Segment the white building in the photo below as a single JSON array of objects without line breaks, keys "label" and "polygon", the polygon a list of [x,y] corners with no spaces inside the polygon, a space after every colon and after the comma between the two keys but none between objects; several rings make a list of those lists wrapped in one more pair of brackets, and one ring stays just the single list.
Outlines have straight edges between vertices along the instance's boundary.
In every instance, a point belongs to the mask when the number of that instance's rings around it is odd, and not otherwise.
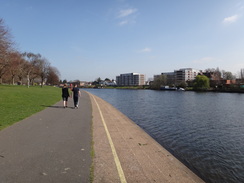
[{"label": "white building", "polygon": [[[191,81],[195,79],[198,74],[202,72],[203,71],[191,68],[181,68],[183,69],[175,70],[173,71],[175,72],[167,72],[161,73],[161,75],[165,75],[167,79],[167,84],[170,85],[175,84],[177,85],[183,82]],[[157,76],[156,74],[155,77]]]},{"label": "white building", "polygon": [[118,86],[137,86],[144,85],[145,83],[145,76],[144,74],[134,73],[128,73],[124,74],[120,74],[120,76],[116,76],[116,81]]},{"label": "white building", "polygon": [[103,81],[103,83],[102,84],[106,86],[117,86],[117,85],[116,81],[112,80],[113,81]]},{"label": "white building", "polygon": [[194,80],[199,73],[201,73],[201,70],[199,70],[191,68],[185,68],[177,70],[174,71],[175,75],[175,81],[177,84],[183,82],[190,81]]}]

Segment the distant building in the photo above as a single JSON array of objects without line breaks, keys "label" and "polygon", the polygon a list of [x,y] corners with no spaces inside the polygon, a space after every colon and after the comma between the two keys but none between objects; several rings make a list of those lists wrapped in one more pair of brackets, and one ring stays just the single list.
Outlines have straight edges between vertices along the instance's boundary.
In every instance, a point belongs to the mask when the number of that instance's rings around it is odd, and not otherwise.
[{"label": "distant building", "polygon": [[78,84],[79,87],[85,87],[87,84],[87,82],[85,81],[80,81]]},{"label": "distant building", "polygon": [[128,73],[124,74],[120,74],[120,76],[116,76],[116,82],[118,86],[137,86],[144,85],[145,83],[145,76],[144,74],[134,73]]},{"label": "distant building", "polygon": [[117,86],[117,84],[115,80],[111,80],[113,81],[104,81],[100,83],[106,86]]},{"label": "distant building", "polygon": [[[200,70],[189,68],[182,68],[184,69],[174,70],[174,72],[165,72],[160,74],[166,76],[166,80],[167,85],[178,85],[182,83],[183,82],[193,81],[199,73],[203,72]],[[161,75],[154,75],[154,79],[160,76]]]},{"label": "distant building", "polygon": [[174,71],[175,77],[175,83],[178,84],[182,82],[190,81],[194,80],[199,73],[201,73],[201,70],[198,70],[190,68],[186,68],[177,70]]},{"label": "distant building", "polygon": [[161,75],[165,75],[166,76],[166,80],[168,81],[166,81],[167,85],[174,85],[175,84],[175,80],[176,76],[175,78],[175,72],[164,72],[166,73],[161,73]]},{"label": "distant building", "polygon": [[159,75],[154,75],[153,78],[153,80],[155,80],[161,76]]}]

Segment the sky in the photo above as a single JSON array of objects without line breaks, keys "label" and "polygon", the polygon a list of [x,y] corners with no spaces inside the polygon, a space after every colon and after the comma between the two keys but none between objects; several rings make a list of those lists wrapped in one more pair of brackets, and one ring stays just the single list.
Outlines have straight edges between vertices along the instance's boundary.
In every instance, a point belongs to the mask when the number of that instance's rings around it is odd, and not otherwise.
[{"label": "sky", "polygon": [[0,0],[0,15],[9,29],[17,51],[39,53],[58,69],[61,75],[60,79],[88,81],[95,81],[99,76],[102,80],[106,78],[114,79],[121,74],[134,72],[146,75],[146,79],[163,72],[171,72],[183,68],[191,68],[203,70],[217,67],[221,70],[229,71],[237,75],[241,68],[244,68],[244,0],[20,0]]}]

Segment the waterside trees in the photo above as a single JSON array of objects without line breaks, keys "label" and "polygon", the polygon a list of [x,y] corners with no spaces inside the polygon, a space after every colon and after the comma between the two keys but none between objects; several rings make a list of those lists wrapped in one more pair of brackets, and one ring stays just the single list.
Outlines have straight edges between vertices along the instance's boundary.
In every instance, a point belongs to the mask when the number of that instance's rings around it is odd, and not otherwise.
[{"label": "waterside trees", "polygon": [[155,78],[150,87],[152,89],[159,90],[161,87],[166,85],[167,81],[167,76],[165,75],[159,75],[156,77]]},{"label": "waterside trees", "polygon": [[203,75],[197,75],[195,79],[193,84],[193,88],[196,90],[205,90],[209,89],[210,85],[209,84],[209,78],[207,76]]}]

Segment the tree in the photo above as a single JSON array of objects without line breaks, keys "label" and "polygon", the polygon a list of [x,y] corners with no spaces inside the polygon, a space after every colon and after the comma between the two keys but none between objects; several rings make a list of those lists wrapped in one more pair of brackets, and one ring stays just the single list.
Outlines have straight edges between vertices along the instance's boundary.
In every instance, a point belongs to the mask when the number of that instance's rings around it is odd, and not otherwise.
[{"label": "tree", "polygon": [[11,36],[9,32],[9,31],[4,24],[4,23],[3,19],[0,19],[0,56],[2,56],[10,49],[12,45]]},{"label": "tree", "polygon": [[161,75],[157,76],[154,80],[151,85],[151,88],[154,89],[159,90],[162,86],[166,85],[167,80],[167,76],[165,75]]},{"label": "tree", "polygon": [[23,83],[23,79],[25,76],[25,69],[26,61],[23,59],[21,54],[20,53],[20,57],[18,61],[18,70],[17,75],[19,84],[22,85]]},{"label": "tree", "polygon": [[193,89],[200,90],[205,90],[209,88],[210,87],[209,84],[209,78],[207,76],[203,75],[197,75],[194,81],[193,87],[195,88]]},{"label": "tree", "polygon": [[9,65],[9,52],[11,48],[12,44],[12,43],[10,39],[10,34],[8,30],[4,24],[4,23],[3,19],[0,19],[0,84],[2,84],[2,79],[4,74],[6,73],[8,65]]},{"label": "tree", "polygon": [[35,77],[36,77],[37,73],[37,64],[38,60],[41,56],[40,54],[36,54],[29,52],[30,53],[26,52],[22,54],[23,58],[27,61],[25,67],[26,69],[27,81],[28,89],[29,87],[31,78],[33,81]]},{"label": "tree", "polygon": [[20,61],[21,59],[21,55],[17,52],[12,52],[9,54],[10,58],[8,70],[11,76],[13,86],[15,83],[15,79],[18,74],[19,70]]},{"label": "tree", "polygon": [[223,79],[227,80],[231,80],[235,79],[235,78],[231,72],[227,71],[222,70],[224,71],[222,71]]},{"label": "tree", "polygon": [[212,68],[209,68],[204,71],[207,73],[209,73],[212,80],[219,81],[222,79],[221,74],[222,76],[221,72],[218,67],[216,69]]},{"label": "tree", "polygon": [[9,65],[9,61],[10,61],[8,53],[0,53],[0,84],[4,83],[3,82],[3,77],[4,75],[7,71]]},{"label": "tree", "polygon": [[242,82],[244,82],[244,68],[240,70],[240,72],[239,76]]},{"label": "tree", "polygon": [[102,80],[100,77],[96,79],[96,82],[100,83]]},{"label": "tree", "polygon": [[43,59],[41,58],[37,60],[37,67],[39,75],[41,79],[41,85],[42,87],[44,83],[47,78],[50,71],[50,63],[47,59]]},{"label": "tree", "polygon": [[179,83],[178,86],[178,87],[185,88],[186,88],[187,84],[186,81],[183,81]]},{"label": "tree", "polygon": [[60,81],[59,80],[60,73],[59,73],[58,69],[54,67],[50,67],[49,72],[47,78],[47,83],[53,85],[58,85]]},{"label": "tree", "polygon": [[210,80],[211,78],[211,87],[215,87],[221,84],[222,76],[222,74],[219,68],[217,67],[216,69],[212,68],[207,69],[206,68],[205,73],[209,78]]},{"label": "tree", "polygon": [[112,81],[108,78],[107,77],[104,81],[110,82]]}]

